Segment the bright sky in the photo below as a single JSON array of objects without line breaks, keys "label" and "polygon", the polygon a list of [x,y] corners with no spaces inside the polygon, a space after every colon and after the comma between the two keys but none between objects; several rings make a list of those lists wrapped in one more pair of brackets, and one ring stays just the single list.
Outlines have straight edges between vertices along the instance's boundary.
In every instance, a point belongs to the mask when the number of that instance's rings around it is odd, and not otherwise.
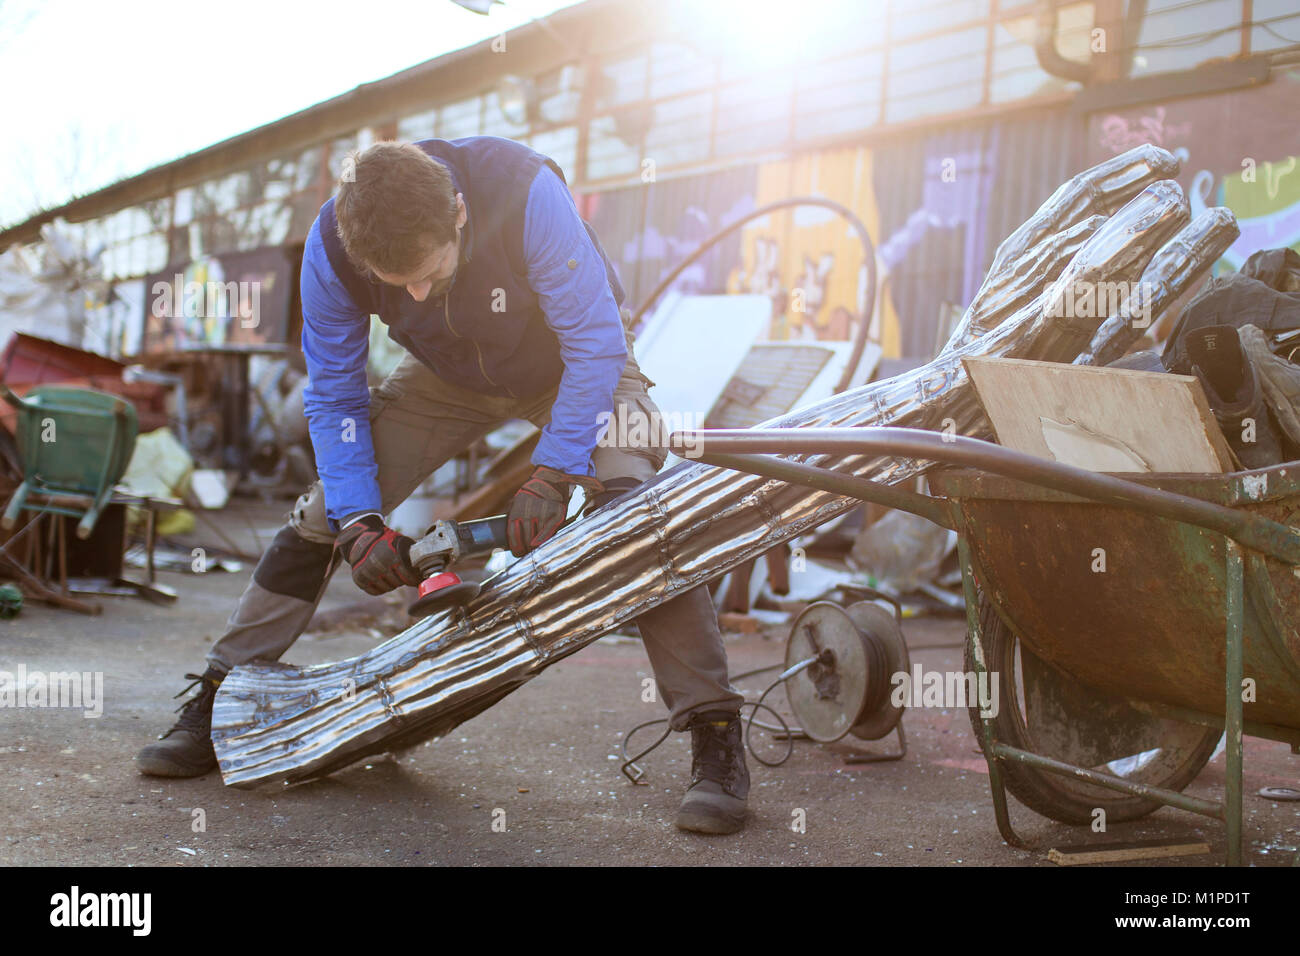
[{"label": "bright sky", "polygon": [[518,27],[579,0],[510,0],[483,17],[445,0],[313,0],[207,0],[0,0],[0,144],[0,224],[14,224],[35,212],[263,124],[434,57]]}]

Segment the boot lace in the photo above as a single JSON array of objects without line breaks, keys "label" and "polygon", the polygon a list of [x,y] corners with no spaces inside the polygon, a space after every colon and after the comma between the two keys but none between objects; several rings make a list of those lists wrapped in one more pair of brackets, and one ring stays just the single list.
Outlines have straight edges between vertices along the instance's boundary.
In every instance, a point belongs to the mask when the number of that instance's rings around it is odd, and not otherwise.
[{"label": "boot lace", "polygon": [[729,721],[723,726],[717,726],[721,721],[701,721],[692,725],[693,747],[692,777],[694,782],[709,780],[716,782],[729,791],[733,789],[739,778],[741,756],[741,722],[736,718]]},{"label": "boot lace", "polygon": [[180,698],[197,685],[201,686],[200,692],[182,704],[177,710],[181,715],[177,723],[164,737],[183,729],[204,738],[210,735],[212,702],[215,696],[216,686],[202,675],[185,674],[184,678],[192,682],[174,696]]}]

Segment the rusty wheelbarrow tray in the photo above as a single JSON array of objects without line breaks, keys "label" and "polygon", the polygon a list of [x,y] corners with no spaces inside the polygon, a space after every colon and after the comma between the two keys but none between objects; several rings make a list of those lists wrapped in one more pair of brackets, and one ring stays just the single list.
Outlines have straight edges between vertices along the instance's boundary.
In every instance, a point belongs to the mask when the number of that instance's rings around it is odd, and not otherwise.
[{"label": "rusty wheelbarrow tray", "polygon": [[[1009,823],[1006,788],[1033,810],[1069,823],[1090,823],[1099,807],[1113,820],[1133,819],[1166,804],[1224,821],[1229,865],[1241,862],[1242,733],[1285,741],[1300,749],[1300,462],[1226,475],[1104,475],[1029,456],[984,441],[919,430],[888,428],[702,430],[679,436],[704,462],[901,508],[956,531],[967,609],[967,666],[979,674],[1000,673],[1016,705],[991,716],[970,712],[986,758],[999,831],[1011,846],[1026,846]],[[815,467],[818,455],[887,454],[960,466],[930,472],[930,496]],[[1221,803],[1180,793],[1210,758],[1222,732],[1226,732],[1227,780]]]}]

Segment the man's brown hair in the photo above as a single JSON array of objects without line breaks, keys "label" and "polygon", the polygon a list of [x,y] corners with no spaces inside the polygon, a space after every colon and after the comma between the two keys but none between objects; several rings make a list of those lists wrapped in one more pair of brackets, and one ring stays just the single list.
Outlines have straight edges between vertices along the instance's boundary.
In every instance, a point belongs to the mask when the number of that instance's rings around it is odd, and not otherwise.
[{"label": "man's brown hair", "polygon": [[456,188],[446,167],[413,144],[387,141],[373,144],[362,152],[352,151],[344,162],[335,203],[339,236],[350,259],[359,266],[401,275],[416,268],[433,250],[456,240],[457,213]]}]

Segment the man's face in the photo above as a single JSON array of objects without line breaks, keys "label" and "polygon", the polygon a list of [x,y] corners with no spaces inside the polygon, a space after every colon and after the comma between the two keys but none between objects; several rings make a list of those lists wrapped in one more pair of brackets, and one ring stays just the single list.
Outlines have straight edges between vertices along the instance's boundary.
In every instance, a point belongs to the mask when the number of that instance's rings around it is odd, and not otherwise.
[{"label": "man's face", "polygon": [[431,296],[437,297],[445,294],[451,287],[458,267],[463,228],[468,218],[462,196],[457,194],[458,213],[455,241],[430,249],[413,270],[407,273],[388,273],[372,268],[374,275],[386,284],[405,287],[416,302],[423,302]]}]

